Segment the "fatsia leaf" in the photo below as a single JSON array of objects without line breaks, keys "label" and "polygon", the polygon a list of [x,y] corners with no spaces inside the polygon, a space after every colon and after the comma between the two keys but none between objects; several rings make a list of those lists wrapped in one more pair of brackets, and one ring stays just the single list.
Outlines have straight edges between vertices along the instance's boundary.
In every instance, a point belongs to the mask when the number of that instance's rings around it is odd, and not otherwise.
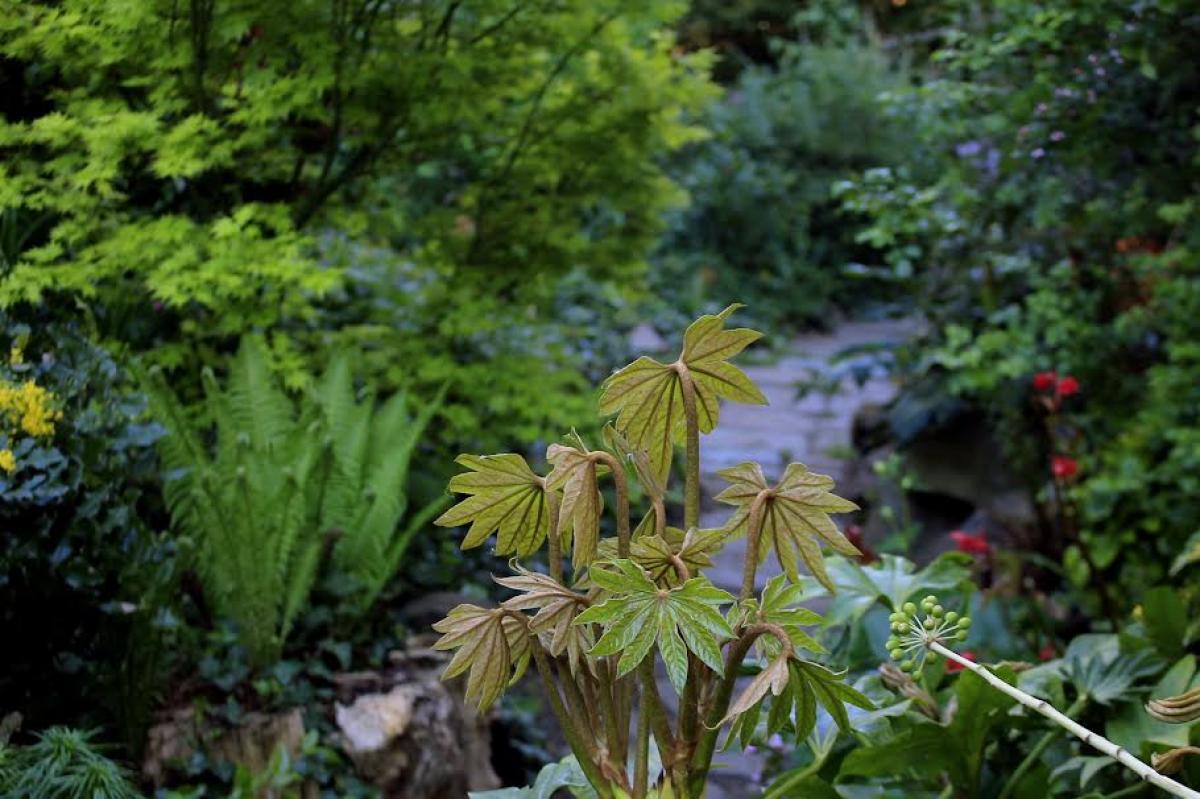
[{"label": "fatsia leaf", "polygon": [[799,582],[798,559],[802,560],[816,579],[832,592],[834,587],[825,566],[821,548],[822,543],[847,556],[856,558],[860,553],[838,529],[828,514],[859,510],[856,504],[833,494],[834,481],[830,477],[814,473],[799,463],[790,463],[777,485],[770,487],[759,464],[746,462],[717,473],[731,484],[715,499],[738,507],[725,527],[733,536],[747,533],[752,508],[756,500],[762,495],[762,520],[757,557],[762,561],[773,549],[783,570],[793,582]]},{"label": "fatsia leaf", "polygon": [[712,566],[711,554],[720,548],[726,535],[723,529],[703,530],[693,529],[685,533],[677,528],[668,527],[661,535],[639,537],[632,543],[631,558],[643,568],[655,583],[673,586],[683,583],[677,563],[682,565],[689,577],[696,574],[701,570]]},{"label": "fatsia leaf", "polygon": [[560,531],[570,531],[573,537],[572,565],[578,571],[590,564],[596,556],[603,502],[598,483],[598,464],[590,453],[579,448],[553,444],[547,450],[547,459],[553,469],[546,479],[546,487],[551,490],[561,490],[563,495],[559,518]]},{"label": "fatsia leaf", "polygon": [[537,610],[529,622],[529,628],[542,639],[548,651],[556,657],[566,652],[573,672],[577,672],[581,663],[592,664],[585,656],[594,643],[590,628],[572,624],[577,615],[589,605],[588,598],[565,587],[549,576],[527,570],[514,563],[513,567],[517,574],[511,577],[495,578],[496,583],[522,593],[502,603],[503,607],[516,611]]},{"label": "fatsia leaf", "polygon": [[481,545],[494,532],[498,533],[496,553],[526,556],[537,551],[549,533],[549,524],[545,480],[534,473],[521,456],[513,453],[487,456],[461,455],[455,461],[471,470],[452,478],[449,484],[450,491],[471,495],[441,515],[434,523],[439,526],[454,527],[471,524],[462,544],[464,549]]},{"label": "fatsia leaf", "polygon": [[489,707],[500,695],[506,686],[521,677],[531,654],[528,625],[521,617],[503,608],[489,609],[463,604],[452,609],[447,617],[432,627],[443,635],[433,646],[439,650],[458,649],[443,673],[442,679],[451,679],[469,670],[465,696],[467,700],[474,700],[481,711]]},{"label": "fatsia leaf", "polygon": [[574,624],[600,624],[605,630],[590,653],[599,656],[620,654],[617,671],[623,676],[636,668],[657,644],[676,690],[682,691],[687,675],[687,651],[691,652],[718,674],[723,672],[720,650],[721,643],[734,635],[718,608],[732,601],[732,595],[715,587],[705,577],[696,577],[675,588],[659,588],[639,565],[628,559],[619,559],[607,564],[593,566],[589,573],[594,584],[610,594],[608,598],[579,614]]},{"label": "fatsia leaf", "polygon": [[667,365],[643,356],[605,380],[600,403],[601,414],[616,414],[615,427],[636,448],[645,448],[659,483],[664,482],[669,471],[674,445],[683,441],[686,430],[682,378],[687,373],[695,388],[698,427],[702,433],[709,433],[717,424],[720,399],[766,405],[766,399],[743,372],[727,361],[762,336],[758,332],[746,329],[725,330],[725,319],[741,306],[735,304],[716,315],[705,315],[693,322],[685,332],[682,354],[676,362]]}]

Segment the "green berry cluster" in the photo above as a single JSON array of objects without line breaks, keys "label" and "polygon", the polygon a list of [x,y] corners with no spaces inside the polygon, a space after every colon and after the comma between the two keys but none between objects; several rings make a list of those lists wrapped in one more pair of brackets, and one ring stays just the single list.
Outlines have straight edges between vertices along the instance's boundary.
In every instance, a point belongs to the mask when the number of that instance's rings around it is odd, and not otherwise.
[{"label": "green berry cluster", "polygon": [[911,673],[914,679],[921,679],[925,662],[934,660],[938,656],[927,646],[936,641],[945,645],[952,641],[961,641],[967,639],[971,622],[970,616],[961,616],[955,611],[945,611],[936,596],[928,595],[920,602],[920,609],[914,602],[907,602],[889,617],[892,634],[886,644],[892,659],[897,660],[902,670]]}]

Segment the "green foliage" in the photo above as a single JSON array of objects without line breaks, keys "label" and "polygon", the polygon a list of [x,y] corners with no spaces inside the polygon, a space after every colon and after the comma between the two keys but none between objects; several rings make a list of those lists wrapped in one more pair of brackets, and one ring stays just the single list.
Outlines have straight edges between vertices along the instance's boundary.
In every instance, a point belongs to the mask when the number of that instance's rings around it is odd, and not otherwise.
[{"label": "green foliage", "polygon": [[851,38],[784,45],[778,65],[748,67],[704,119],[712,137],[690,147],[674,161],[678,180],[692,198],[689,206],[673,215],[670,228],[656,256],[652,280],[656,293],[693,308],[713,299],[737,294],[753,306],[757,316],[773,325],[815,325],[827,319],[834,304],[852,299],[862,302],[864,287],[885,298],[886,286],[867,285],[845,267],[861,258],[850,221],[839,217],[829,191],[834,182],[860,170],[894,162],[902,145],[902,130],[876,102],[877,95],[903,88],[906,79],[877,47]]},{"label": "green foliage", "polygon": [[147,401],[112,354],[91,342],[81,325],[53,323],[35,316],[30,326],[0,313],[3,349],[21,349],[21,358],[7,358],[0,366],[0,379],[15,383],[31,381],[51,392],[62,415],[51,438],[25,438],[15,445],[16,471],[0,475],[0,587],[0,636],[6,643],[5,667],[0,674],[0,706],[20,709],[31,723],[41,727],[68,721],[115,729],[123,742],[136,752],[169,663],[165,653],[179,625],[175,544],[157,532],[163,519],[154,446],[163,429],[141,420]]},{"label": "green foliage", "polygon": [[[761,540],[791,566],[788,580],[799,580],[795,562],[786,555],[798,546],[808,567],[823,575],[821,543],[857,555],[827,515],[855,507],[831,493],[832,481],[793,463],[778,486],[769,487],[757,465],[738,467],[750,478],[737,485],[738,510],[721,530],[667,528],[663,499],[676,445],[687,444],[685,517],[698,519],[700,499],[696,442],[717,425],[720,398],[759,403],[764,396],[730,360],[760,336],[756,331],[724,328],[733,305],[720,314],[704,316],[687,327],[679,360],[667,365],[644,356],[605,380],[600,411],[617,417],[603,438],[614,451],[589,449],[578,435],[548,448],[551,475],[540,477],[519,455],[460,456],[459,462],[472,470],[451,480],[451,490],[469,495],[437,520],[441,526],[471,525],[462,546],[477,546],[496,532],[498,552],[529,556],[548,544],[549,574],[533,572],[513,561],[514,576],[496,580],[518,594],[494,609],[461,604],[434,628],[444,634],[435,647],[456,651],[443,676],[467,675],[466,695],[485,709],[533,662],[586,781],[599,797],[701,796],[720,728],[728,721],[755,717],[770,691],[774,729],[790,728],[800,739],[810,734],[820,705],[845,729],[851,728],[845,703],[871,709],[871,700],[842,682],[841,675],[797,653],[797,648],[824,652],[802,628],[820,622],[820,616],[797,607],[804,590],[772,579],[760,601],[751,596]],[[738,601],[699,573],[730,537],[749,535],[745,585]],[[732,701],[737,671],[753,646],[771,663],[736,701]],[[656,652],[680,698],[677,721],[670,720],[654,678]],[[616,536],[604,536],[600,477],[611,477],[616,493]],[[629,478],[636,476],[652,506],[633,530]],[[555,769],[522,795],[545,795],[564,775]],[[573,583],[564,576],[563,553],[574,541]],[[637,735],[630,738],[635,681],[640,685]],[[651,737],[663,758],[662,773],[650,773]]]},{"label": "green foliage", "polygon": [[335,567],[358,582],[358,606],[368,608],[398,567],[410,540],[437,508],[420,510],[403,532],[397,529],[408,504],[404,496],[408,464],[433,408],[427,408],[415,419],[408,419],[404,396],[394,397],[377,410],[372,397],[356,402],[348,365],[336,360],[313,392],[311,401],[298,407],[278,385],[268,366],[263,342],[248,336],[242,344],[223,390],[211,372],[204,373],[208,419],[215,431],[211,449],[159,374],[151,394],[152,411],[170,432],[159,444],[170,477],[163,490],[175,524],[194,544],[207,596],[221,615],[234,621],[255,667],[276,661],[296,619],[306,605],[327,549]]},{"label": "green foliage", "polygon": [[53,727],[37,735],[36,741],[29,746],[17,747],[0,742],[0,794],[28,799],[140,799],[141,793],[135,789],[126,770],[103,754],[102,749],[94,741],[97,732],[58,727]]}]

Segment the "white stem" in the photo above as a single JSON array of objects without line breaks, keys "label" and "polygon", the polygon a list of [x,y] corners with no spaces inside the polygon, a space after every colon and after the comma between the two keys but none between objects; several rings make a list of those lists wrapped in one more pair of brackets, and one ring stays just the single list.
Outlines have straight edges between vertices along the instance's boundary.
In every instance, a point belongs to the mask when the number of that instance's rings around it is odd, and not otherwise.
[{"label": "white stem", "polygon": [[928,644],[929,648],[976,674],[993,687],[1009,696],[1024,706],[1036,711],[1103,753],[1119,762],[1134,772],[1145,781],[1173,795],[1187,799],[1200,799],[1200,792],[1195,791],[1159,773],[1123,748],[1074,721],[1045,701],[1032,696],[1003,681],[989,670],[961,656],[935,641]]}]

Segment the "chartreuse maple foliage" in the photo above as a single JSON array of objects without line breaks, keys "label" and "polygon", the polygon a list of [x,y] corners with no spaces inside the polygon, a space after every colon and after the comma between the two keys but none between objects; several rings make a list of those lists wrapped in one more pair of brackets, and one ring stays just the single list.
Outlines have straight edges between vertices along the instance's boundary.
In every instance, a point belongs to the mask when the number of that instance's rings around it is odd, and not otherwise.
[{"label": "chartreuse maple foliage", "polygon": [[[800,607],[799,562],[832,589],[823,563],[822,546],[850,556],[858,553],[828,515],[855,510],[855,505],[832,494],[833,480],[793,463],[773,486],[757,464],[743,464],[721,473],[732,485],[717,498],[737,507],[725,527],[699,529],[699,435],[716,428],[720,399],[762,404],[766,397],[730,359],[760,337],[758,332],[724,326],[737,306],[702,317],[686,329],[681,357],[668,365],[643,356],[604,383],[600,412],[617,417],[604,431],[605,448],[592,450],[576,435],[547,449],[550,474],[539,477],[520,455],[462,456],[457,461],[471,470],[452,479],[450,489],[468,496],[436,520],[443,527],[470,525],[462,546],[479,546],[495,532],[497,554],[514,554],[513,575],[496,581],[518,594],[494,609],[460,605],[434,628],[444,634],[435,647],[456,651],[444,677],[468,674],[466,694],[485,710],[533,661],[575,756],[599,797],[701,797],[721,727],[731,729],[725,745],[750,742],[767,705],[767,729],[806,737],[814,725],[819,705],[843,728],[849,725],[846,703],[869,709],[869,701],[814,658],[825,651],[804,629],[822,621],[813,611]],[[701,573],[729,540],[742,535],[749,537],[742,589],[738,598],[719,588]],[[685,530],[666,525],[665,489],[676,445],[686,444]],[[754,580],[758,564],[773,549],[785,571],[755,597]],[[653,671],[660,658],[680,699],[674,720],[665,708]],[[615,536],[603,535],[601,481],[611,479],[615,491]],[[632,523],[628,481],[636,478],[650,504],[636,527]],[[765,666],[734,700],[735,677],[748,656]],[[531,572],[517,561],[539,551],[546,543],[550,573]],[[649,774],[651,743],[660,755],[662,773]],[[571,549],[571,577],[564,575],[564,551]]]}]

